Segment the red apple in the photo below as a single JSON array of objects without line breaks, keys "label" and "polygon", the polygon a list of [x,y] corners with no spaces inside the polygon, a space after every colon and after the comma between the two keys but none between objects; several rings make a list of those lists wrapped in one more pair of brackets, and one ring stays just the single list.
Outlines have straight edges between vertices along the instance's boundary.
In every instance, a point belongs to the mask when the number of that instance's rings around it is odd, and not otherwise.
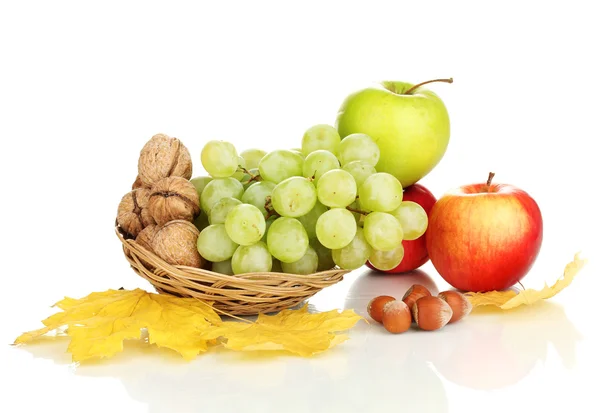
[{"label": "red apple", "polygon": [[512,185],[491,183],[494,174],[490,173],[487,183],[480,183],[463,186],[448,192],[441,197],[431,210],[426,238],[427,248],[432,264],[445,281],[459,290],[481,292],[506,289],[521,280],[528,272],[537,258],[543,238],[543,226],[541,212],[535,200],[526,192]]},{"label": "red apple", "polygon": [[[401,263],[396,267],[390,270],[384,271],[377,269],[368,261],[367,266],[374,270],[386,273],[402,273],[414,270],[426,263],[429,259],[426,247],[426,239],[425,234],[418,238],[410,241],[404,240],[402,244],[404,248],[404,256]],[[415,202],[422,206],[429,216],[431,210],[436,201],[435,196],[425,187],[417,183],[405,188],[403,195],[403,200]]]}]

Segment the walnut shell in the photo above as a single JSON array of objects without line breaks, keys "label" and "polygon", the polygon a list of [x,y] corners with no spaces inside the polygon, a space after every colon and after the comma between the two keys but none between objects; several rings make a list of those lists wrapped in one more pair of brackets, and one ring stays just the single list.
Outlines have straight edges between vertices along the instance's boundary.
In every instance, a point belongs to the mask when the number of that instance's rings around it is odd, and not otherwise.
[{"label": "walnut shell", "polygon": [[136,179],[132,185],[132,190],[144,187],[144,185],[141,180],[139,175],[137,175]]},{"label": "walnut shell", "polygon": [[[135,242],[150,252],[155,254],[155,253],[152,247],[152,242],[157,232],[159,231],[160,227],[157,225],[152,224],[145,227],[138,235],[135,239]],[[140,261],[148,268],[153,270],[154,265],[140,257]]]},{"label": "walnut shell", "polygon": [[122,229],[133,237],[135,238],[145,226],[156,224],[148,209],[148,204],[151,192],[146,188],[139,188],[133,190],[122,197],[118,207],[117,218],[117,222]]},{"label": "walnut shell", "polygon": [[153,224],[147,226],[141,231],[139,233],[135,239],[136,243],[137,243],[149,251],[154,252],[152,248],[152,242],[154,237],[160,228],[159,226]]},{"label": "walnut shell", "polygon": [[178,176],[189,180],[192,175],[192,162],[190,154],[188,150],[179,139],[162,134],[156,134],[143,146],[138,161],[138,175],[143,185],[150,187],[160,180],[167,177],[174,176]]},{"label": "walnut shell", "polygon": [[196,244],[199,233],[198,229],[191,222],[183,220],[173,220],[158,229],[152,241],[152,248],[157,255],[167,262],[173,265],[180,265],[200,268],[204,265],[204,261],[198,252]]},{"label": "walnut shell", "polygon": [[181,220],[192,221],[200,214],[200,202],[198,194],[193,184],[189,181],[181,177],[175,176],[161,179],[154,185],[150,191],[150,197],[148,203],[148,211],[158,225],[163,225],[172,220]]}]

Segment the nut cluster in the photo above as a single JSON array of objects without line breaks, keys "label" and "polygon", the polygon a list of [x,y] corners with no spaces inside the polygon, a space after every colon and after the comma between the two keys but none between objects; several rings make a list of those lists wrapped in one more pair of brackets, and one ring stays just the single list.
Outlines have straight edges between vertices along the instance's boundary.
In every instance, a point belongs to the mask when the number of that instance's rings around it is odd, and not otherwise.
[{"label": "nut cluster", "polygon": [[[201,268],[205,263],[197,250],[196,243],[199,231],[192,222],[200,213],[200,200],[197,190],[190,181],[192,174],[192,163],[189,151],[179,139],[162,134],[155,134],[143,147],[138,158],[138,173],[130,191],[120,201],[117,213],[117,223],[126,238],[133,239],[142,248],[157,255],[171,265],[180,265]],[[146,265],[151,266],[149,262],[143,261]]]},{"label": "nut cluster", "polygon": [[384,328],[391,333],[402,333],[410,329],[413,322],[420,329],[426,331],[438,330],[450,323],[457,322],[469,314],[472,309],[471,303],[462,293],[450,290],[442,292],[435,296],[425,287],[419,284],[415,284],[408,289],[400,301],[391,296],[384,295],[373,298],[369,303],[367,307],[368,314],[376,321],[383,324]]}]

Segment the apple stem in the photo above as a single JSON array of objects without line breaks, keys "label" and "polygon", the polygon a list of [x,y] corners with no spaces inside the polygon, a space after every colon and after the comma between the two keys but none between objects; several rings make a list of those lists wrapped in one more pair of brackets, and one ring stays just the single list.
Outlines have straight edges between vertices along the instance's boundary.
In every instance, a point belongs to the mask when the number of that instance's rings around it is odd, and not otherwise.
[{"label": "apple stem", "polygon": [[453,78],[447,78],[445,79],[435,79],[423,82],[415,85],[411,87],[408,91],[404,92],[404,94],[410,94],[420,87],[427,84],[436,82],[440,82],[453,83]]},{"label": "apple stem", "polygon": [[489,172],[488,178],[486,184],[486,188],[488,193],[489,192],[492,181],[493,177],[494,179],[495,173],[493,172]]}]

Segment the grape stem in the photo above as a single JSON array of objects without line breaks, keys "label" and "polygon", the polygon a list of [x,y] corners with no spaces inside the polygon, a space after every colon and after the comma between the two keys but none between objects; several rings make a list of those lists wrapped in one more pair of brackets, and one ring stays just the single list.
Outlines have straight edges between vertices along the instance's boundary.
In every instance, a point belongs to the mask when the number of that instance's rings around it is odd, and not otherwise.
[{"label": "grape stem", "polygon": [[346,209],[352,212],[356,213],[366,216],[370,213],[364,211],[352,208],[348,206],[347,205]]},{"label": "grape stem", "polygon": [[255,175],[250,172],[244,167],[240,165],[238,165],[238,171],[240,171],[250,176],[248,183],[256,181],[260,181],[262,179],[260,175],[261,174]]},{"label": "grape stem", "polygon": [[272,205],[271,197],[267,196],[265,199],[265,203],[264,207],[267,212],[265,219],[266,220],[274,216],[280,216],[274,209]]},{"label": "grape stem", "polygon": [[268,209],[267,214],[265,217],[265,221],[269,219],[274,216],[275,216],[279,217],[280,215],[274,210],[269,210]]}]

